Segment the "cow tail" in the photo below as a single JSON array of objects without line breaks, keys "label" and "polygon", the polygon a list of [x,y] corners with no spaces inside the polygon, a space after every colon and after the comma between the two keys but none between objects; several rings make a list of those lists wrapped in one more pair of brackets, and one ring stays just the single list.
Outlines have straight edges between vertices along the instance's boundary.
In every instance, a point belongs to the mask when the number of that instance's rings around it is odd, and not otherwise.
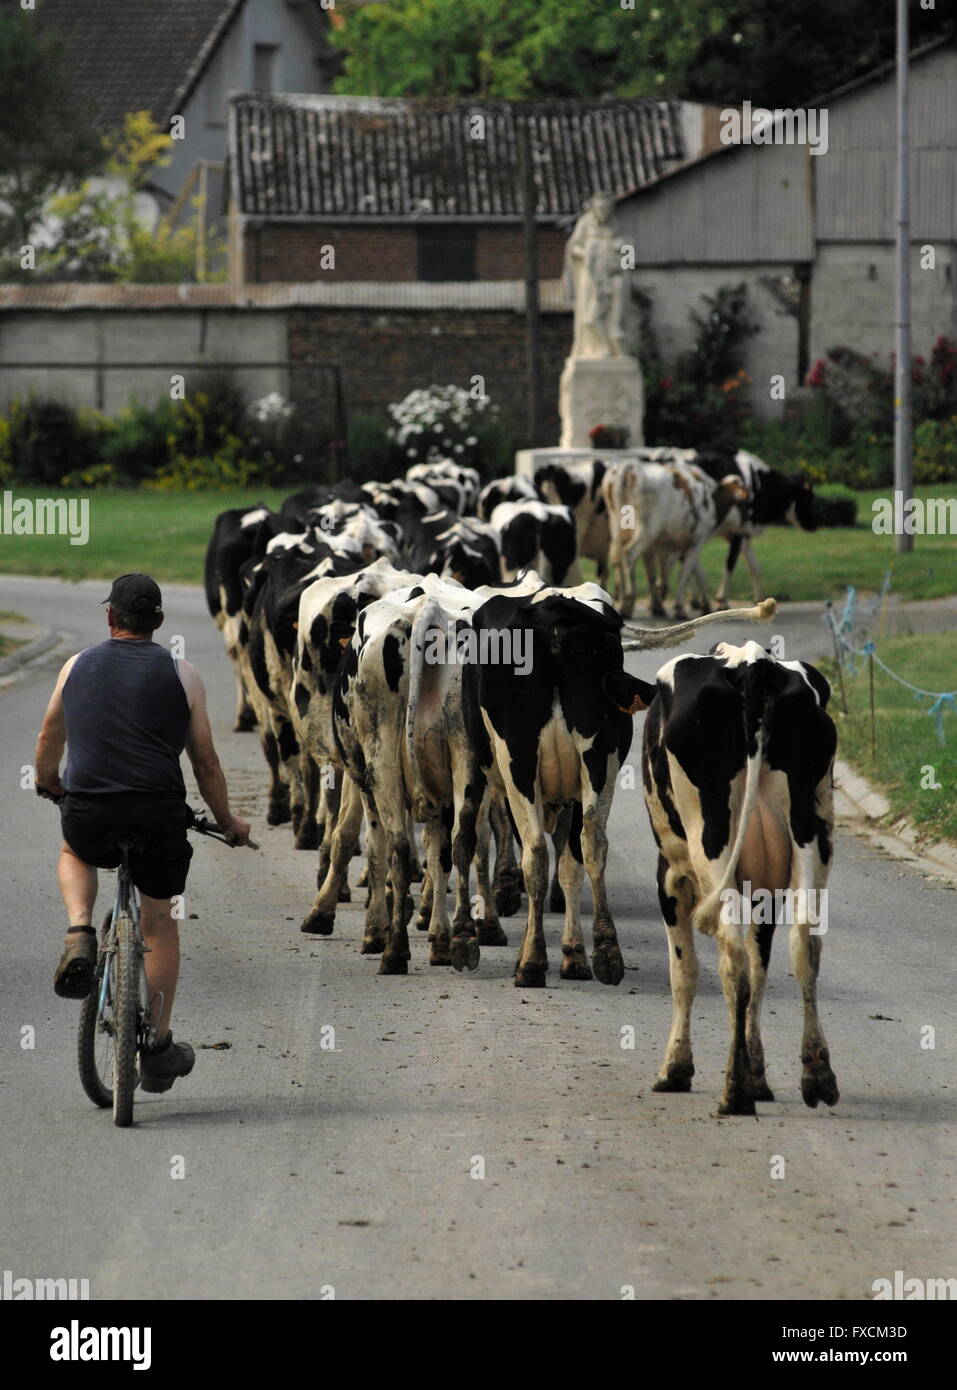
[{"label": "cow tail", "polygon": [[722,895],[735,884],[735,878],[751,816],[757,800],[770,711],[771,696],[766,684],[766,661],[760,660],[743,666],[744,728],[747,757],[744,797],[738,812],[736,828],[732,850],[719,883],[699,904],[693,914],[693,925],[711,936],[717,931],[719,913],[722,906]]}]

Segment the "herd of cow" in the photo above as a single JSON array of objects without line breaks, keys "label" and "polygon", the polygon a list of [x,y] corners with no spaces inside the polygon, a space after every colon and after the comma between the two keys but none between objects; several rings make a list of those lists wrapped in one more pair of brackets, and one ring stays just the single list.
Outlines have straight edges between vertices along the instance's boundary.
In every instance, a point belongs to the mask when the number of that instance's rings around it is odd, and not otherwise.
[{"label": "herd of cow", "polygon": [[[643,449],[625,462],[549,463],[532,480],[515,476],[481,486],[477,473],[448,461],[413,467],[401,481],[303,488],[273,512],[264,506],[223,512],[216,521],[206,557],[206,598],[238,676],[237,729],[258,729],[270,776],[268,823],[291,822],[298,849],[319,849],[318,891],[301,927],[305,933],[332,933],[338,903],[351,899],[347,873],[365,823],[367,901],[362,952],[381,954],[381,974],[407,973],[413,882],[422,881],[416,926],[429,934],[431,964],[477,969],[481,946],[508,944],[499,919],[529,905],[514,983],[542,987],[547,970],[543,912],[564,911],[561,978],[618,984],[624,969],[605,886],[608,815],[639,711],[646,710],[642,758],[644,795],[658,849],[658,892],[668,938],[674,1020],[656,1090],[687,1091],[693,1074],[689,1018],[697,980],[694,928],[716,937],[730,1020],[730,1050],[720,1114],[753,1114],[755,1101],[773,1099],[765,1075],[760,1013],[774,926],[789,923],[792,967],[803,998],[802,1093],[807,1104],[836,1103],[838,1093],[815,1003],[820,946],[806,903],[826,886],[831,854],[834,726],[826,711],[828,684],[811,665],[776,659],[752,641],[670,660],[651,685],[624,671],[625,651],[677,645],[709,621],[769,619],[775,603],[710,615],[699,567],[700,548],[715,533],[731,541],[719,605],[741,547],[758,584],[750,537],[772,520],[814,524],[809,487],[786,479],[752,457]],[[693,579],[706,615],[656,630],[634,627],[632,569],[640,556],[647,567],[652,612],[661,613],[672,562],[681,562],[674,609],[682,617],[684,587]],[[744,886],[790,896],[797,909],[743,929],[726,905]],[[579,899],[586,872],[593,892],[593,947],[588,964]],[[582,554],[613,580],[617,599],[576,572]],[[423,826],[424,868],[419,869],[415,825]],[[549,835],[557,869],[549,886]],[[451,921],[446,893],[454,867]]]}]

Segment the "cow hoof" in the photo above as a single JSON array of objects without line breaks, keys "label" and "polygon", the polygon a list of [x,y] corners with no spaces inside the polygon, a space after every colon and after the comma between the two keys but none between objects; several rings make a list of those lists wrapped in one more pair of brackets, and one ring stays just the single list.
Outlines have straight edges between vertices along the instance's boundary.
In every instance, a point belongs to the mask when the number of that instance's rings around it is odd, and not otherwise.
[{"label": "cow hoof", "polygon": [[593,973],[589,966],[583,948],[565,953],[563,948],[563,959],[560,969],[560,978],[565,980],[588,981],[593,979]]},{"label": "cow hoof", "polygon": [[294,846],[298,850],[314,850],[318,849],[320,843],[317,828],[314,823],[311,827],[304,827],[297,833]]},{"label": "cow hoof", "polygon": [[344,884],[339,890],[338,895],[338,903],[351,903],[352,899],[351,895],[351,891],[348,884]]},{"label": "cow hoof", "polygon": [[274,826],[290,823],[291,819],[291,814],[288,807],[271,805],[267,814],[267,825]]},{"label": "cow hoof", "polygon": [[716,1113],[720,1116],[738,1115],[743,1116],[754,1116],[756,1113],[754,1097],[750,1090],[746,1090],[736,1087],[724,1095]]},{"label": "cow hoof", "polygon": [[357,887],[369,887],[369,873],[367,865],[362,870],[357,881]]},{"label": "cow hoof", "polygon": [[616,943],[606,942],[594,947],[592,955],[592,966],[595,978],[602,984],[615,986],[620,983],[624,974],[624,967],[620,949]]},{"label": "cow hoof", "polygon": [[544,988],[546,984],[547,964],[542,964],[535,962],[530,962],[524,965],[519,964],[515,973],[514,983],[517,988]]},{"label": "cow hoof", "polygon": [[[687,621],[687,612],[683,607],[679,607],[676,605],[673,610],[673,618],[678,621]],[[661,616],[665,616],[663,610]]]},{"label": "cow hoof", "polygon": [[428,930],[431,917],[431,914],[420,914],[416,918],[414,925],[416,931],[424,932]]},{"label": "cow hoof", "polygon": [[448,967],[452,965],[452,957],[448,941],[441,944],[433,943],[430,953],[429,960],[429,965],[433,966]]},{"label": "cow hoof", "polygon": [[522,897],[520,888],[507,887],[497,890],[494,899],[496,914],[500,917],[508,917],[516,914],[520,910]]},{"label": "cow hoof", "polygon": [[243,711],[238,718],[233,730],[235,732],[248,732],[253,731],[256,727],[256,720],[255,715],[250,708]]},{"label": "cow hoof", "polygon": [[565,898],[564,893],[560,886],[556,884],[552,888],[550,892],[548,904],[548,910],[552,913],[559,914],[563,914],[565,910]]},{"label": "cow hoof", "polygon": [[330,935],[334,932],[335,918],[333,914],[321,913],[311,913],[300,925],[300,931],[309,934]]},{"label": "cow hoof", "polygon": [[815,1108],[821,1100],[830,1107],[836,1105],[839,1099],[839,1090],[834,1074],[829,1067],[815,1072],[806,1072],[802,1075],[801,1084],[802,1097],[806,1105],[811,1108]]},{"label": "cow hoof", "polygon": [[472,971],[477,970],[480,960],[480,949],[478,940],[473,934],[458,933],[452,937],[450,963],[459,973],[465,969]]},{"label": "cow hoof", "polygon": [[508,938],[498,921],[488,920],[478,924],[477,933],[478,941],[480,946],[508,946]]},{"label": "cow hoof", "polygon": [[775,1097],[767,1082],[766,1078],[754,1079],[752,1083],[753,1096],[756,1101],[773,1102]]},{"label": "cow hoof", "polygon": [[655,1092],[678,1093],[686,1093],[691,1091],[694,1072],[693,1064],[684,1064],[676,1063],[668,1066],[665,1077],[659,1076],[656,1080],[652,1088]]},{"label": "cow hoof", "polygon": [[384,954],[381,959],[378,974],[383,975],[408,975],[408,958],[404,956],[391,956]]},{"label": "cow hoof", "polygon": [[360,954],[381,954],[386,949],[386,939],[384,935],[368,935],[363,937],[360,948]]}]

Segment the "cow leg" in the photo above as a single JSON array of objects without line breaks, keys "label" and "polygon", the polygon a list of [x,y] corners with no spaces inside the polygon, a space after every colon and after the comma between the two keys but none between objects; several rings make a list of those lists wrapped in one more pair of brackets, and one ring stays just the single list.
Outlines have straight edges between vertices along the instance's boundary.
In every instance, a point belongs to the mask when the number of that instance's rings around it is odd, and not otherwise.
[{"label": "cow leg", "polygon": [[665,586],[664,577],[659,584],[654,554],[647,553],[642,557],[646,575],[649,592],[649,603],[650,611],[653,616],[665,616],[663,597]]},{"label": "cow leg", "polygon": [[[548,848],[543,825],[542,810],[538,794],[534,804],[528,801],[509,778],[506,787],[509,803],[522,846],[521,862],[528,900],[528,913],[526,927],[517,962],[514,982],[517,987],[544,987],[548,968],[547,953],[543,927],[543,909],[548,886],[549,868]],[[496,750],[499,767],[508,764],[507,749],[501,748]]]},{"label": "cow leg", "polygon": [[432,921],[434,898],[435,894],[434,881],[430,866],[431,862],[431,850],[430,843],[432,835],[431,824],[426,824],[424,832],[424,838],[427,867],[423,878],[418,911],[414,923],[416,931],[428,931],[430,941],[432,937],[430,926]]},{"label": "cow leg", "polygon": [[523,885],[520,870],[515,857],[514,837],[507,810],[500,796],[489,792],[489,819],[496,846],[496,860],[493,885],[495,908],[499,917],[513,915],[520,910]]},{"label": "cow leg", "polygon": [[587,783],[587,771],[583,763],[581,769],[584,792],[582,803],[581,841],[585,868],[591,881],[594,909],[592,967],[596,979],[603,984],[616,985],[623,979],[624,967],[615,926],[607,900],[605,873],[607,854],[606,825],[618,771],[615,759],[609,759],[608,778],[600,796]]},{"label": "cow leg", "polygon": [[740,535],[734,535],[730,541],[721,581],[715,597],[715,606],[719,609],[724,609],[728,607],[728,595],[732,576],[734,571],[744,538]]},{"label": "cow leg", "polygon": [[[678,580],[675,591],[675,598],[673,611],[674,617],[680,620],[684,620],[686,616],[685,601],[685,591],[698,565],[698,560],[702,546],[698,545],[687,552],[682,561]],[[705,597],[703,611],[709,612],[710,608]]]},{"label": "cow leg", "polygon": [[[412,877],[412,859],[414,839],[410,839],[410,823],[401,784],[396,779],[384,780],[376,787],[375,804],[384,834],[387,855],[388,873],[391,884],[391,906],[386,941],[379,968],[379,974],[407,974],[410,951],[407,929],[412,907],[410,892]],[[372,835],[375,829],[370,813],[370,879],[373,873]]]},{"label": "cow leg", "polygon": [[773,1101],[775,1096],[767,1083],[764,1051],[760,1028],[760,1019],[767,978],[767,972],[774,931],[774,923],[752,924],[747,940],[747,948],[750,971],[750,996],[746,1020],[746,1039],[751,1071],[754,1100]]},{"label": "cow leg", "polygon": [[716,935],[719,949],[719,972],[728,1008],[731,1039],[726,1074],[724,1093],[718,1108],[718,1115],[751,1115],[756,1114],[750,1064],[746,1041],[746,1020],[750,997],[748,960],[739,927],[720,920]]},{"label": "cow leg", "polygon": [[447,884],[452,865],[451,848],[451,837],[453,825],[453,807],[443,807],[439,818],[426,826],[427,876],[432,888],[432,904],[429,929],[431,945],[429,961],[430,966],[448,966],[452,964],[449,919],[447,905]]},{"label": "cow leg", "polygon": [[691,1035],[691,1012],[697,988],[699,969],[691,920],[693,897],[687,879],[674,886],[669,881],[668,861],[659,853],[657,874],[659,901],[667,932],[669,968],[672,999],[672,1023],[662,1067],[653,1088],[657,1092],[690,1092],[694,1068]]},{"label": "cow leg", "polygon": [[267,821],[268,825],[278,825],[287,823],[290,819],[289,789],[282,780],[280,774],[280,758],[277,737],[269,728],[261,726],[261,745],[270,773],[270,785]]},{"label": "cow leg", "polygon": [[581,887],[584,875],[581,839],[581,804],[576,802],[568,810],[574,814],[569,816],[564,843],[557,867],[558,877],[563,894],[565,921],[561,944],[562,956],[560,975],[562,979],[586,981],[594,977],[588,964],[584,944],[580,908]]},{"label": "cow leg", "polygon": [[753,593],[755,602],[759,602],[762,596],[762,575],[761,570],[749,538],[743,538],[743,551],[751,576]]},{"label": "cow leg", "polygon": [[[351,777],[343,776],[339,813],[332,836],[332,845],[329,869],[310,910],[301,926],[302,931],[328,935],[333,931],[337,906],[341,898],[341,886],[347,883],[348,870],[361,825],[363,810],[362,798],[358,787]],[[384,944],[384,936],[377,946],[368,949],[381,950]]]},{"label": "cow leg", "polygon": [[548,900],[548,911],[562,914],[565,910],[565,900],[560,878],[559,869],[561,858],[568,841],[574,808],[578,803],[565,807],[559,815],[551,836],[555,857],[555,866],[550,885]]},{"label": "cow leg", "polygon": [[319,789],[319,770],[311,756],[301,750],[299,760],[299,781],[302,791],[303,807],[295,842],[295,849],[315,850],[319,848],[320,840],[317,816]]},{"label": "cow leg", "polygon": [[499,922],[489,872],[491,834],[489,797],[485,797],[478,814],[476,824],[476,852],[473,860],[476,875],[477,905],[481,916],[478,925],[478,939],[480,946],[502,946],[508,944],[508,939]]},{"label": "cow leg", "polygon": [[[453,860],[456,873],[456,903],[451,944],[451,963],[457,971],[477,969],[480,958],[480,947],[469,892],[471,867],[476,855],[478,807],[475,801],[475,788],[470,792],[460,784],[457,769],[452,769],[455,786],[455,809],[452,837]],[[477,794],[482,795],[483,788]]]},{"label": "cow leg", "polygon": [[247,693],[235,659],[233,664],[237,666],[236,673],[237,691],[236,720],[233,732],[239,732],[250,731],[256,727],[256,718],[255,713],[248,699]]},{"label": "cow leg", "polygon": [[839,1098],[838,1084],[830,1065],[829,1052],[817,1012],[816,990],[822,944],[820,936],[811,936],[807,924],[797,921],[790,927],[789,940],[792,971],[801,991],[804,1010],[804,1020],[801,1055],[802,1066],[801,1089],[805,1104],[814,1109],[822,1099],[829,1106],[835,1105]]}]

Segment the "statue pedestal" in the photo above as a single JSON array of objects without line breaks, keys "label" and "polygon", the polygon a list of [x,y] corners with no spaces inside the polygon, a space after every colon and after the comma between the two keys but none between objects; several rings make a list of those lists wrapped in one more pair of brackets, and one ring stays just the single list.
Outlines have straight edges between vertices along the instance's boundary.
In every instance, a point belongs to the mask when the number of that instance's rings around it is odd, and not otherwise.
[{"label": "statue pedestal", "polygon": [[566,358],[560,385],[561,447],[566,448],[593,448],[588,432],[597,425],[627,427],[630,432],[628,447],[643,446],[643,376],[637,359],[628,356],[601,358]]}]

